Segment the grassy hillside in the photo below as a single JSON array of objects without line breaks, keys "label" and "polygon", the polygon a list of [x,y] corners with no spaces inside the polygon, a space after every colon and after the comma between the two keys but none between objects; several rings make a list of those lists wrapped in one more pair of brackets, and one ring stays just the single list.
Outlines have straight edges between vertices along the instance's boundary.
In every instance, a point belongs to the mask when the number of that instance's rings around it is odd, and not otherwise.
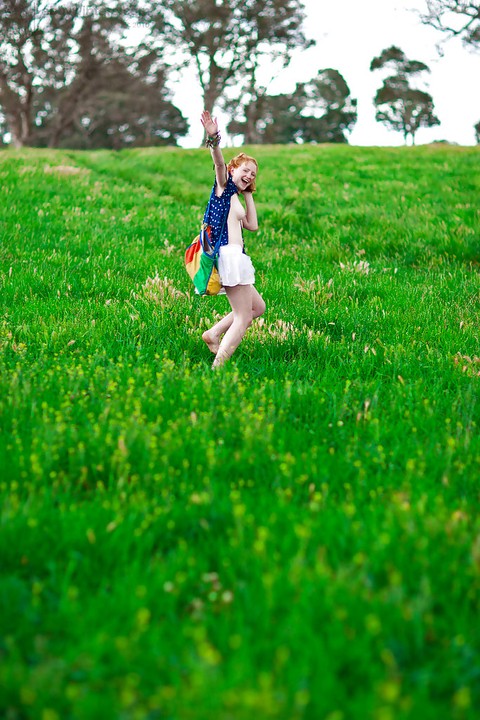
[{"label": "grassy hillside", "polygon": [[0,715],[11,720],[154,720],[386,720],[476,719],[480,705],[479,335],[480,239],[478,148],[435,147],[381,149],[321,146],[250,148],[261,164],[256,199],[261,230],[245,237],[268,313],[254,325],[229,365],[215,373],[200,333],[227,309],[226,297],[197,298],[183,266],[183,251],[198,230],[213,178],[209,152],[165,149],[94,153],[31,151],[1,153],[0,436]]}]

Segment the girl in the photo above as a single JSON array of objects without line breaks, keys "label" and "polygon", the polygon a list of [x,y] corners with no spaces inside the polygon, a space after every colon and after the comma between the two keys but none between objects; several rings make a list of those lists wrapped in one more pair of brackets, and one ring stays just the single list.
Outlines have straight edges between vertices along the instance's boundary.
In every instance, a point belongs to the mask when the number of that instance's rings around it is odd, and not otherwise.
[{"label": "girl", "polygon": [[[215,356],[212,368],[214,369],[224,364],[232,355],[240,343],[253,319],[265,313],[265,304],[261,296],[254,287],[255,273],[251,260],[244,252],[242,232],[243,227],[254,232],[258,229],[257,215],[253,195],[258,166],[254,159],[242,153],[232,159],[226,167],[220,147],[220,136],[217,120],[212,118],[208,111],[203,111],[201,121],[207,135],[206,144],[210,149],[215,168],[216,179],[211,193],[208,223],[212,228],[213,239],[215,243],[223,226],[218,262],[219,275],[231,306],[231,311],[211,328],[203,333],[202,338]],[[242,194],[245,201],[245,209],[237,195]],[[228,219],[224,225],[225,213]]]}]

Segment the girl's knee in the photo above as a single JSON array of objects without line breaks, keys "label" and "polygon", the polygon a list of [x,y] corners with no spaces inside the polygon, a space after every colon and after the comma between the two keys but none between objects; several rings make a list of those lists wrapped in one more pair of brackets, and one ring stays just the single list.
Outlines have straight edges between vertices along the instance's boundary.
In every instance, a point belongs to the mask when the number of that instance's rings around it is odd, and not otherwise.
[{"label": "girl's knee", "polygon": [[253,313],[245,313],[247,314],[242,313],[237,315],[234,319],[234,324],[235,326],[243,328],[244,330],[248,329],[251,325],[253,320]]}]

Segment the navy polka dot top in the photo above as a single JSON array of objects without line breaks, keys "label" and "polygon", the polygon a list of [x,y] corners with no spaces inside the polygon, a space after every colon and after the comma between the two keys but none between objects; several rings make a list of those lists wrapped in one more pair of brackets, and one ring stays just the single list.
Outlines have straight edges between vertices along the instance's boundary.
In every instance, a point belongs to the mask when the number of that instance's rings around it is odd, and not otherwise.
[{"label": "navy polka dot top", "polygon": [[220,245],[228,245],[228,229],[226,220],[230,209],[231,199],[234,194],[238,193],[238,189],[229,173],[227,183],[221,196],[217,197],[215,191],[217,183],[215,181],[205,215],[204,222],[212,227],[212,239],[214,245],[218,240],[218,236],[223,225],[223,230],[220,241]]}]

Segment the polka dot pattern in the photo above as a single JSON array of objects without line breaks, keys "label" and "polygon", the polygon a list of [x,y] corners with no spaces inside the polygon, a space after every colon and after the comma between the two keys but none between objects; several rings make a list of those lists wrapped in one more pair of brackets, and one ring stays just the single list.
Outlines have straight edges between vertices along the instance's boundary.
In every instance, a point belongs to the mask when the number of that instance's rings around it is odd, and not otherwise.
[{"label": "polka dot pattern", "polygon": [[212,241],[215,246],[223,225],[223,230],[220,241],[220,246],[228,244],[228,230],[226,220],[230,209],[231,197],[239,192],[230,174],[226,186],[221,196],[215,196],[216,182],[214,184],[204,218],[204,223],[210,225],[212,232]]}]

